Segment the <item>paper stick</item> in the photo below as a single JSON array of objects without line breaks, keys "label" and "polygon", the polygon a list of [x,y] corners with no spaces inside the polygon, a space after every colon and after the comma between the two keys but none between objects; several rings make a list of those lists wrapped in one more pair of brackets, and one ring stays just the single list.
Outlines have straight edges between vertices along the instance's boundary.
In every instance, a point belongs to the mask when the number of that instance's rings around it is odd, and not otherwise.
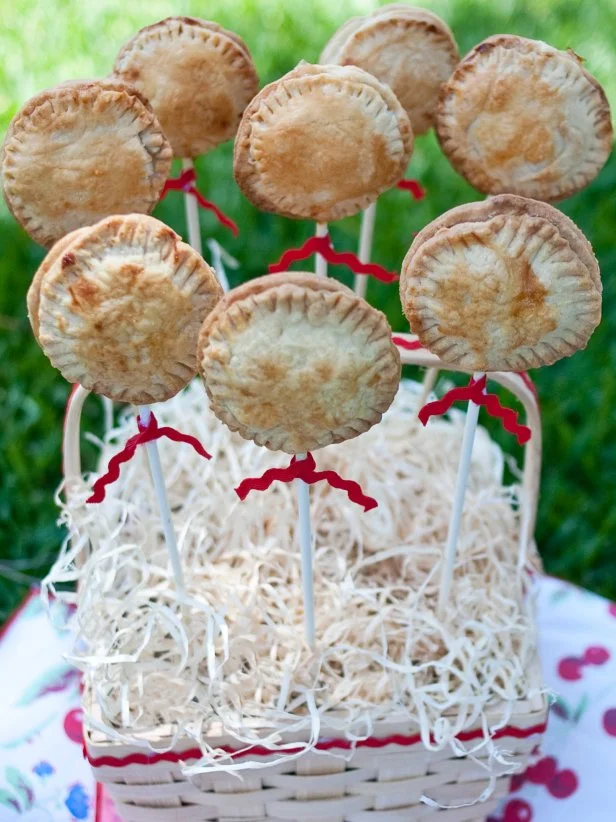
[{"label": "paper stick", "polygon": [[[316,256],[316,265],[315,272],[317,276],[321,276],[328,277],[328,264],[326,259],[322,255],[317,253]],[[328,233],[328,227],[327,223],[316,223],[316,237],[325,237]]]},{"label": "paper stick", "polygon": [[[186,593],[181,560],[175,536],[170,508],[167,496],[160,458],[156,440],[145,443],[153,483],[159,507],[164,534],[174,576],[178,595],[181,599],[185,598]],[[140,406],[138,410],[140,420],[143,425],[147,425],[150,419],[151,411],[149,406]]]},{"label": "paper stick", "polygon": [[[298,523],[301,557],[302,579],[304,606],[304,618],[306,639],[311,647],[315,647],[316,637],[314,607],[313,576],[312,547],[312,536],[310,514],[310,508],[309,485],[302,480],[296,478],[295,482],[297,491],[298,511]],[[306,454],[297,454],[297,460],[306,459]]]},{"label": "paper stick", "polygon": [[[188,231],[188,242],[198,253],[202,255],[202,246],[200,229],[198,204],[195,197],[185,190],[183,193]],[[182,166],[183,170],[194,169],[193,161],[188,158],[182,159]]]},{"label": "paper stick", "polygon": [[[359,262],[366,263],[370,262],[372,251],[373,238],[376,213],[376,200],[362,212],[362,216],[358,254]],[[356,274],[354,278],[354,289],[356,294],[364,299],[367,286],[367,277]]]},{"label": "paper stick", "polygon": [[104,413],[104,428],[105,434],[109,433],[113,429],[114,425],[114,416],[113,401],[109,398],[105,396],[101,396],[102,401]]},{"label": "paper stick", "polygon": [[[480,406],[471,401],[468,405],[453,503],[444,555],[438,602],[438,617],[443,621],[448,603],[451,587],[462,514],[471,463],[472,453]],[[478,380],[484,377],[484,372],[478,372],[474,374],[473,380]]]}]

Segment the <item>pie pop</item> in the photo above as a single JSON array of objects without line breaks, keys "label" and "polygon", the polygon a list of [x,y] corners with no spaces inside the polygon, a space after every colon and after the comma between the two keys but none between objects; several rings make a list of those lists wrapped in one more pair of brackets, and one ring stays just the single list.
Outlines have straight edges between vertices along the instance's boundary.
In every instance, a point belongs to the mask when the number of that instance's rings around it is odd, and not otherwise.
[{"label": "pie pop", "polygon": [[602,287],[598,265],[589,243],[574,223],[551,205],[513,195],[499,195],[482,202],[456,207],[426,227],[415,239],[403,263],[400,282],[401,303],[412,330],[426,348],[457,369],[475,372],[468,389],[455,389],[439,401],[424,407],[419,415],[424,423],[433,413],[442,413],[457,399],[469,399],[457,482],[446,548],[438,611],[443,615],[447,603],[477,420],[480,405],[493,406],[495,398],[485,394],[486,371],[517,371],[549,365],[584,348],[600,320]]},{"label": "pie pop", "polygon": [[[357,213],[378,198],[379,194],[395,185],[403,175],[412,151],[413,137],[408,116],[391,90],[371,75],[355,67],[321,66],[304,63],[260,92],[246,109],[236,137],[234,157],[234,176],[242,192],[259,209],[297,219],[311,219],[317,222],[317,237],[300,250],[288,252],[270,271],[285,271],[289,262],[306,258],[318,250],[322,256],[317,259],[318,274],[327,272],[318,259],[340,262],[327,237],[327,223]],[[372,274],[388,280],[397,278],[377,266],[364,268],[355,262],[355,271]],[[344,255],[345,263],[352,255]]]},{"label": "pie pop", "polygon": [[171,148],[156,117],[145,99],[134,89],[119,80],[77,81],[63,84],[42,92],[28,101],[12,120],[5,139],[2,161],[4,193],[9,209],[34,240],[47,247],[73,230],[96,222],[108,215],[151,211],[157,203],[170,170],[172,158]]},{"label": "pie pop", "polygon": [[171,143],[174,156],[183,159],[184,173],[177,183],[184,190],[190,242],[201,253],[197,203],[214,211],[224,224],[237,231],[235,225],[214,206],[200,196],[194,187],[195,176],[193,159],[234,137],[243,111],[258,90],[258,77],[248,48],[239,36],[212,22],[188,17],[170,17],[142,29],[122,47],[115,61],[114,75],[135,86],[149,101]]},{"label": "pie pop", "polygon": [[395,397],[400,378],[400,358],[385,316],[338,282],[307,273],[287,273],[255,279],[228,293],[204,322],[199,338],[197,359],[213,413],[234,431],[257,444],[294,455],[287,469],[269,469],[262,477],[244,480],[236,490],[242,499],[252,490],[265,490],[274,480],[297,480],[305,605],[306,635],[311,646],[315,639],[312,587],[311,533],[307,484],[323,479],[347,492],[350,498],[368,510],[376,506],[376,501],[366,496],[356,482],[341,479],[334,471],[317,472],[311,451],[355,437],[377,424]]},{"label": "pie pop", "polygon": [[486,194],[511,193],[546,201],[556,201],[570,196],[588,185],[600,171],[612,150],[613,134],[609,104],[601,86],[583,66],[583,60],[570,50],[562,52],[542,42],[513,35],[495,35],[478,44],[459,64],[442,89],[435,129],[443,150],[454,167],[473,187]]},{"label": "pie pop", "polygon": [[107,474],[96,481],[90,503],[104,500],[106,486],[118,476],[120,465],[130,459],[139,443],[146,443],[162,516],[166,539],[179,591],[183,591],[182,573],[155,442],[161,435],[190,443],[207,457],[199,443],[171,429],[159,428],[148,404],[171,398],[189,382],[198,370],[195,353],[199,329],[203,320],[223,295],[213,270],[166,225],[146,215],[111,216],[93,226],[77,230],[53,247],[34,279],[27,299],[34,335],[50,361],[68,381],[117,401],[139,405],[139,432],[111,462]]},{"label": "pie pop", "polygon": [[[364,16],[351,18],[334,34],[322,52],[320,60],[323,64],[354,65],[370,73],[391,88],[409,116],[414,135],[425,134],[433,125],[441,84],[448,79],[459,59],[457,46],[451,30],[438,16],[427,10],[403,4],[389,4]],[[376,212],[376,200],[363,211],[358,256],[363,263],[370,259]],[[401,188],[408,188],[416,199],[420,199],[425,193],[417,181],[405,180],[397,184]],[[366,289],[366,278],[356,277],[354,290],[363,296]]]}]

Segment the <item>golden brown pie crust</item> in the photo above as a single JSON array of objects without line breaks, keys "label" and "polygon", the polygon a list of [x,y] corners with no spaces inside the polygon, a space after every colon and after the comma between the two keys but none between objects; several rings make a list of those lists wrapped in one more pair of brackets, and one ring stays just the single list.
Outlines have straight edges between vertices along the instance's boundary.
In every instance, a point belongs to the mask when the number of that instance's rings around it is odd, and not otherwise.
[{"label": "golden brown pie crust", "polygon": [[140,30],[121,50],[116,59],[114,73],[136,87],[148,98],[172,146],[175,157],[193,158],[232,138],[235,134],[243,111],[258,90],[258,77],[247,46],[239,36],[212,22],[186,17],[171,17]]},{"label": "golden brown pie crust", "polygon": [[197,358],[212,409],[223,422],[243,437],[268,448],[294,454],[310,451],[357,436],[378,422],[393,400],[400,380],[400,357],[391,339],[391,331],[384,315],[337,281],[302,272],[292,272],[258,278],[227,294],[204,323],[199,338]]},{"label": "golden brown pie crust", "polygon": [[124,83],[117,81],[78,81],[60,85],[36,95],[13,117],[4,143],[2,169],[5,199],[12,213],[34,239],[46,247],[73,230],[94,223],[111,214],[151,211],[157,203],[171,167],[172,151],[155,116],[141,95]]},{"label": "golden brown pie crust", "polygon": [[496,35],[479,44],[462,60],[441,92],[437,115],[436,131],[443,150],[456,170],[478,190],[487,194],[512,193],[549,202],[569,197],[589,184],[604,165],[612,148],[613,134],[609,105],[601,86],[583,67],[581,59],[571,51],[561,52],[541,42],[510,35]]},{"label": "golden brown pie crust", "polygon": [[241,190],[258,208],[290,217],[328,222],[356,213],[376,200],[381,193],[396,184],[404,175],[413,147],[412,130],[407,116],[391,90],[368,73],[354,67],[302,65],[263,89],[245,110],[235,143],[234,164],[235,178]]},{"label": "golden brown pie crust", "polygon": [[601,282],[598,266],[590,245],[580,230],[558,210],[546,204],[512,195],[502,195],[451,210],[428,226],[417,236],[403,262],[400,284],[402,306],[412,330],[426,347],[446,362],[470,371],[519,371],[550,364],[584,347],[601,318]]},{"label": "golden brown pie crust", "polygon": [[[135,214],[110,217],[75,234],[71,242],[50,252],[52,258],[39,280],[38,339],[45,354],[67,380],[117,401],[144,404],[166,400],[181,390],[196,373],[196,347],[199,330],[204,319],[223,295],[214,271],[165,224],[149,216]],[[36,310],[36,300],[31,303],[32,311]]]},{"label": "golden brown pie crust", "polygon": [[389,4],[365,16],[349,20],[335,33],[321,55],[321,62],[343,65],[355,65],[369,72],[391,87],[408,114],[415,135],[425,133],[433,124],[441,85],[449,78],[460,57],[452,32],[438,16],[426,10],[401,4]]}]

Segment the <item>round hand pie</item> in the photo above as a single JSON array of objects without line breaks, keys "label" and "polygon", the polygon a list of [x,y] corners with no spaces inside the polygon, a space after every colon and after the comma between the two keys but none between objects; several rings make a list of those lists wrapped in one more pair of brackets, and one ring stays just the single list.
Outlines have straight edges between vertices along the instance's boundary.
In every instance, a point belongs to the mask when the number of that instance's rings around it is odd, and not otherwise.
[{"label": "round hand pie", "polygon": [[412,329],[423,345],[442,359],[470,371],[519,371],[550,364],[584,347],[600,320],[602,288],[598,266],[590,245],[576,225],[551,205],[511,195],[503,195],[453,209],[429,225],[417,235],[403,263],[400,282],[402,307]]},{"label": "round hand pie", "polygon": [[171,143],[175,157],[193,158],[232,138],[235,134],[243,111],[258,90],[258,77],[248,48],[238,36],[212,22],[182,17],[171,17],[140,30],[121,50],[116,59],[114,71],[117,76],[132,84],[148,98]]},{"label": "round hand pie", "polygon": [[487,194],[512,193],[547,201],[563,199],[582,189],[595,177],[606,161],[611,150],[613,138],[609,105],[601,86],[583,67],[581,59],[572,52],[561,52],[541,42],[510,35],[496,35],[479,44],[461,61],[447,84],[442,88],[436,124],[437,134],[443,150],[456,170],[478,190]]},{"label": "round hand pie", "polygon": [[182,389],[197,372],[195,352],[200,325],[222,295],[215,273],[191,247],[181,241],[173,231],[155,218],[137,214],[109,217],[94,226],[75,232],[52,249],[35,278],[28,297],[31,320],[35,334],[45,354],[67,380],[117,401],[144,404],[166,400]]},{"label": "round hand pie", "polygon": [[257,278],[227,294],[204,323],[199,338],[197,359],[213,411],[232,430],[260,445],[294,454],[304,453],[357,436],[378,422],[395,397],[400,377],[400,359],[386,317],[337,281],[305,273],[284,273]]},{"label": "round hand pie", "polygon": [[54,87],[33,97],[12,120],[5,139],[2,166],[5,198],[11,212],[37,242],[47,246],[77,228],[92,224],[111,214],[151,211],[156,205],[171,167],[172,152],[157,120],[147,103],[135,90],[118,81],[79,81]]},{"label": "round hand pie", "polygon": [[410,118],[414,134],[423,134],[432,126],[441,84],[449,78],[459,59],[458,49],[452,33],[441,19],[427,10],[401,4],[393,4],[382,7],[366,16],[350,19],[335,33],[323,51],[320,60],[323,64],[355,65],[369,72],[391,87]]},{"label": "round hand pie", "polygon": [[296,69],[263,89],[246,109],[236,138],[234,160],[234,174],[240,189],[258,208],[285,216],[327,222],[354,214],[375,201],[381,193],[396,184],[404,174],[412,151],[413,139],[409,118],[390,89],[368,73],[354,67],[300,65]]}]

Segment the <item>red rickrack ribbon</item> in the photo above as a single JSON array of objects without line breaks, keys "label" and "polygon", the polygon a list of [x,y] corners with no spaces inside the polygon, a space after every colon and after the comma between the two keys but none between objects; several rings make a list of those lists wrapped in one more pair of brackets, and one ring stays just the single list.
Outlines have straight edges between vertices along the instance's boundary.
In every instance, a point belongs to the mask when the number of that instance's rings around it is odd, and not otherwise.
[{"label": "red rickrack ribbon", "polygon": [[135,453],[138,446],[161,438],[166,437],[172,441],[191,445],[198,454],[207,459],[211,459],[211,455],[207,453],[199,441],[195,437],[182,433],[170,426],[159,427],[158,423],[153,413],[151,413],[147,426],[143,424],[138,416],[137,421],[139,433],[129,438],[121,451],[110,459],[106,473],[98,478],[93,486],[93,493],[85,502],[90,503],[100,503],[105,499],[106,487],[114,482],[119,478],[121,465],[131,460]]},{"label": "red rickrack ribbon", "polygon": [[447,412],[455,402],[464,400],[473,402],[478,405],[485,407],[489,415],[500,420],[505,431],[516,436],[518,443],[523,446],[531,437],[531,429],[518,422],[518,413],[510,408],[502,406],[498,397],[485,391],[488,378],[484,376],[477,380],[472,378],[467,386],[453,388],[440,399],[426,404],[420,411],[418,415],[424,427],[432,416],[438,416]]},{"label": "red rickrack ribbon", "polygon": [[330,264],[347,266],[354,274],[371,276],[385,283],[390,283],[398,280],[399,276],[394,272],[387,271],[384,267],[374,263],[362,263],[353,252],[338,252],[334,250],[330,236],[326,234],[325,236],[311,236],[301,247],[287,250],[282,256],[278,262],[270,264],[268,268],[269,273],[278,273],[287,271],[292,263],[306,259],[317,253],[324,257]]},{"label": "red rickrack ribbon", "polygon": [[166,196],[169,191],[181,190],[195,197],[200,207],[213,212],[221,224],[230,229],[234,236],[238,236],[239,230],[237,224],[220,210],[214,203],[206,199],[198,190],[195,185],[196,179],[196,172],[192,167],[182,172],[179,177],[167,179],[160,197],[160,202]]},{"label": "red rickrack ribbon", "polygon": [[335,470],[316,471],[316,464],[313,455],[309,452],[304,459],[298,459],[294,455],[286,468],[272,468],[265,471],[262,476],[244,479],[235,490],[240,499],[244,500],[251,491],[256,490],[263,491],[267,489],[276,481],[287,483],[299,478],[309,485],[324,480],[332,487],[346,491],[348,497],[353,503],[363,506],[365,512],[377,507],[378,503],[375,499],[364,494],[359,483],[351,480],[343,479]]},{"label": "red rickrack ribbon", "polygon": [[416,179],[402,179],[396,184],[396,188],[402,190],[409,191],[414,200],[419,201],[425,198],[427,191]]},{"label": "red rickrack ribbon", "polygon": [[404,349],[412,351],[417,350],[423,349],[425,347],[417,340],[407,340],[404,338],[393,335],[392,338],[392,342],[397,346]]}]

